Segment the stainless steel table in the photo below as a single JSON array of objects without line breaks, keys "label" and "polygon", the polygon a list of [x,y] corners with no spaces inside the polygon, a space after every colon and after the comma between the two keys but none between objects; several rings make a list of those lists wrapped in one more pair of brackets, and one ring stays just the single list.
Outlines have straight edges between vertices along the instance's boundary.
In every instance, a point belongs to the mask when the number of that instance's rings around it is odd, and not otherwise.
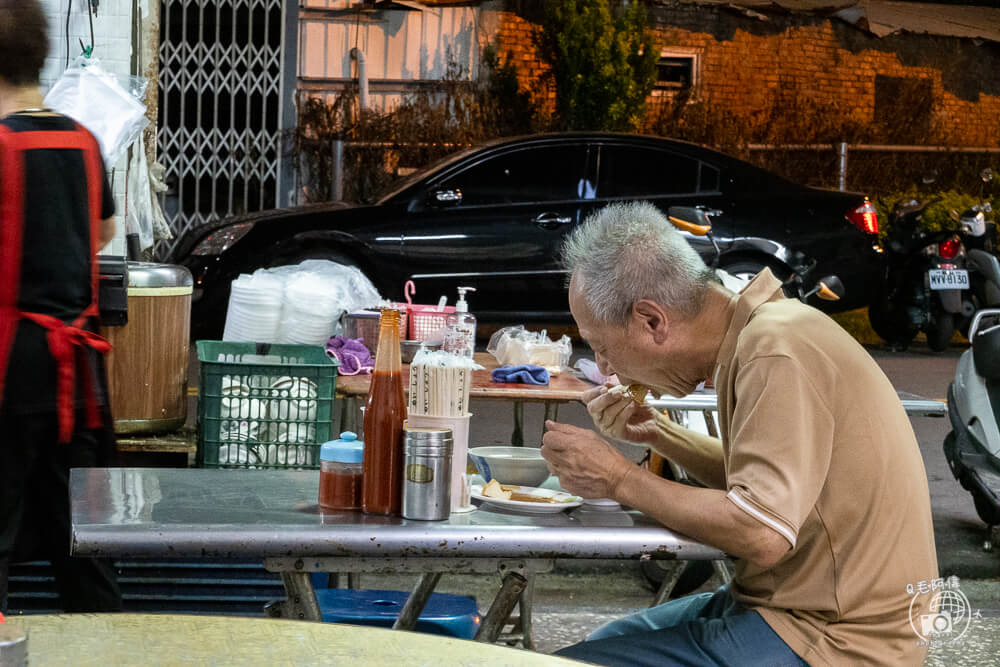
[{"label": "stainless steel table", "polygon": [[555,514],[527,515],[480,509],[439,522],[425,522],[351,512],[325,513],[317,507],[318,471],[256,470],[94,468],[71,471],[73,554],[109,557],[261,557],[268,569],[281,574],[289,599],[281,615],[320,621],[320,612],[311,583],[311,572],[414,572],[423,575],[397,621],[397,628],[411,628],[443,572],[500,573],[503,583],[480,627],[478,639],[493,642],[519,600],[524,644],[530,648],[530,606],[522,595],[535,572],[550,571],[554,558],[715,560],[725,557],[718,551],[672,532],[636,511],[607,511],[579,508]]}]

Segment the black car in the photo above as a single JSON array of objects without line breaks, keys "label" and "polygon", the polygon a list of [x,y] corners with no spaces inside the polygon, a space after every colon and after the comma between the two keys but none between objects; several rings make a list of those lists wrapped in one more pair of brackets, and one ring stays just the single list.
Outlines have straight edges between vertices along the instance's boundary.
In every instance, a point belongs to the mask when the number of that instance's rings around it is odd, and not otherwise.
[{"label": "black car", "polygon": [[735,274],[751,275],[768,266],[782,279],[807,270],[815,278],[836,273],[847,290],[838,302],[815,302],[828,311],[866,306],[881,263],[876,247],[877,218],[863,195],[799,186],[760,168],[704,147],[657,137],[600,133],[561,133],[502,140],[457,154],[412,176],[371,206],[351,206],[341,202],[271,211],[219,221],[191,231],[178,246],[178,260],[192,271],[196,287],[193,318],[196,336],[215,337],[221,333],[231,281],[241,273],[316,257],[358,266],[386,298],[399,299],[406,280],[414,280],[420,303],[434,303],[445,294],[453,304],[456,285],[476,287],[470,306],[481,320],[499,322],[559,321],[569,317],[564,273],[557,262],[562,238],[594,210],[615,201],[646,200],[667,211],[673,207],[699,207],[712,214],[712,236],[685,235],[706,261]]}]

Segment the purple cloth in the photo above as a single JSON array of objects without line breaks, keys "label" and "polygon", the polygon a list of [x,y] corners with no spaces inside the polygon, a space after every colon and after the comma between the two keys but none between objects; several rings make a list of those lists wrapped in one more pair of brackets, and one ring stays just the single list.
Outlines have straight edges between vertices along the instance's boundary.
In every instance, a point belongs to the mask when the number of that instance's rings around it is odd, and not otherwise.
[{"label": "purple cloth", "polygon": [[338,370],[338,374],[345,375],[370,374],[373,370],[373,360],[371,354],[361,338],[355,339],[346,338],[342,336],[333,336],[326,342],[326,355],[337,359],[340,365]]},{"label": "purple cloth", "polygon": [[517,383],[539,385],[548,385],[550,377],[549,373],[545,368],[534,365],[522,365],[518,366],[505,366],[494,369],[491,374],[493,382],[510,383]]}]

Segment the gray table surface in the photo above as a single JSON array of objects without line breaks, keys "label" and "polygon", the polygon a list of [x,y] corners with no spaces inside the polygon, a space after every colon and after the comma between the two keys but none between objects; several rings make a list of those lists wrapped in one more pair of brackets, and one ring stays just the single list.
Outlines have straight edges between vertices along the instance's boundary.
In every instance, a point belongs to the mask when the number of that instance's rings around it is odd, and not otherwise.
[{"label": "gray table surface", "polygon": [[554,514],[537,515],[517,514],[482,508],[437,523],[352,513],[321,513],[317,505],[318,471],[206,469],[75,468],[71,475],[73,554],[115,557],[313,557],[394,558],[407,557],[636,559],[648,555],[655,558],[720,559],[721,552],[672,532],[637,511],[598,510],[581,507]]}]

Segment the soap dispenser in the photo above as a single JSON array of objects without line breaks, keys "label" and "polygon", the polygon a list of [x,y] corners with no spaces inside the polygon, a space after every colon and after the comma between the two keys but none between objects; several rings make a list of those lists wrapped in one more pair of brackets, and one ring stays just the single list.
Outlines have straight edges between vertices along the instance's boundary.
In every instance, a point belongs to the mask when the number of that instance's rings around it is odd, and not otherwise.
[{"label": "soap dispenser", "polygon": [[468,291],[477,291],[472,287],[457,287],[458,294],[459,294],[455,312],[446,316],[445,336],[443,343],[443,349],[448,352],[462,356],[472,358],[475,350],[476,320],[475,316],[469,312],[468,304],[464,297]]}]

